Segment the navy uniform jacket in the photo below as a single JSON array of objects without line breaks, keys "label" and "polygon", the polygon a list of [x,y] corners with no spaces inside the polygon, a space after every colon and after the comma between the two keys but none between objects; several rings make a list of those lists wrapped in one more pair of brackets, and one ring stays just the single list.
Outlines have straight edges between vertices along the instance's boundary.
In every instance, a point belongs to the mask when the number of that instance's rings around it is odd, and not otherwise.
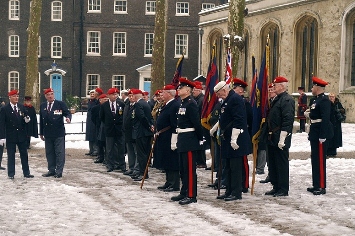
[{"label": "navy uniform jacket", "polygon": [[179,160],[177,151],[171,151],[171,137],[173,132],[174,134],[177,126],[177,113],[179,109],[180,105],[179,101],[174,99],[161,108],[160,114],[157,119],[156,125],[156,129],[158,132],[166,127],[170,127],[169,129],[158,135],[155,146],[155,151],[154,156],[160,156],[156,159],[162,160],[162,168],[169,170],[179,170]]},{"label": "navy uniform jacket", "polygon": [[331,139],[333,136],[333,126],[330,120],[331,101],[329,99],[324,93],[317,95],[310,108],[310,112],[309,117],[312,120],[320,119],[323,121],[316,123],[311,123],[310,130],[308,138],[311,141],[317,141],[320,139],[318,138],[325,139]]},{"label": "navy uniform jacket", "polygon": [[54,100],[52,104],[51,110],[48,114],[47,109],[47,102],[42,103],[40,106],[40,135],[44,135],[46,137],[51,138],[64,137],[65,135],[65,130],[63,118],[65,117],[70,119],[71,121],[72,117],[72,116],[67,106],[64,102],[58,100]]},{"label": "navy uniform jacket", "polygon": [[91,109],[100,103],[99,102],[97,99],[89,99],[88,103],[87,116],[86,123],[86,127],[85,140],[88,141],[96,141],[97,136],[95,124],[93,123],[91,118],[92,114]]},{"label": "navy uniform jacket", "polygon": [[133,129],[133,121],[134,117],[132,117],[134,113],[133,114],[134,109],[134,105],[130,105],[130,103],[127,103],[124,109],[123,118],[123,128],[125,136],[125,142],[128,143],[133,141],[132,137]]},{"label": "navy uniform jacket", "polygon": [[194,99],[190,95],[186,98],[181,100],[181,104],[178,111],[177,120],[177,128],[185,129],[186,128],[193,128],[196,130],[192,132],[179,133],[178,135],[177,148],[178,152],[186,152],[191,151],[202,150],[199,141],[203,141],[203,134],[201,122],[199,113],[197,105]]},{"label": "navy uniform jacket", "polygon": [[293,98],[287,92],[283,92],[275,97],[271,105],[268,116],[267,121],[268,119],[268,127],[269,137],[268,144],[272,146],[277,146],[280,138],[281,131],[287,131],[288,135],[285,140],[285,148],[290,148],[294,118],[295,110],[295,103]]},{"label": "navy uniform jacket", "polygon": [[94,123],[96,131],[97,136],[97,140],[104,141],[106,140],[106,137],[104,129],[104,125],[101,120],[100,117],[100,113],[101,105],[102,104],[98,103],[99,104],[91,108],[91,121]]},{"label": "navy uniform jacket", "polygon": [[32,136],[33,137],[38,138],[38,130],[37,117],[35,108],[31,105],[32,106],[25,106],[25,109],[27,109],[27,113],[30,118],[30,122],[26,125],[27,135],[28,137]]},{"label": "navy uniform jacket", "polygon": [[242,96],[244,101],[246,111],[247,123],[248,130],[250,137],[252,132],[253,116],[253,112],[252,107],[250,103],[247,99]]},{"label": "navy uniform jacket", "polygon": [[11,106],[9,102],[8,104],[1,108],[0,115],[0,139],[5,139],[6,137],[6,142],[22,142],[26,141],[26,127],[27,125],[24,120],[24,117],[28,115],[27,113],[27,109],[21,104],[16,104],[18,111],[19,115],[17,116]]},{"label": "navy uniform jacket", "polygon": [[134,110],[132,116],[134,116],[133,123],[133,127],[132,138],[135,139],[143,137],[146,137],[153,136],[153,132],[151,131],[151,127],[153,124],[153,119],[151,113],[151,108],[147,102],[143,99],[140,99],[139,101],[134,104]]},{"label": "navy uniform jacket", "polygon": [[116,106],[116,113],[113,115],[111,110],[110,103],[111,102],[107,101],[101,105],[100,114],[100,118],[101,120],[104,124],[104,128],[106,137],[113,137],[117,136],[122,135],[123,127],[123,112],[125,104],[121,101],[119,100],[115,100]]},{"label": "navy uniform jacket", "polygon": [[[239,157],[250,154],[252,152],[251,141],[247,127],[247,118],[244,100],[241,96],[235,93],[234,90],[230,90],[229,94],[223,102],[221,106],[221,110],[219,123],[221,131],[221,134],[223,134],[223,137],[221,137],[223,148],[222,146],[223,158],[232,158]],[[230,144],[232,132],[233,128],[237,129],[241,129],[244,131],[239,134],[237,141],[239,148],[236,150],[233,149]]]}]

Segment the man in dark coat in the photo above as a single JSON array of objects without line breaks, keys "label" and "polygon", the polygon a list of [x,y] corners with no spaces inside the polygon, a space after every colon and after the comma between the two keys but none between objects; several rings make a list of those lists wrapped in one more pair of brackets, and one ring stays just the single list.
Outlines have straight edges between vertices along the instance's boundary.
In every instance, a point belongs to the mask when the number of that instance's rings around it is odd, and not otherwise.
[{"label": "man in dark coat", "polygon": [[315,97],[313,103],[310,107],[305,113],[305,117],[309,117],[311,123],[310,130],[308,137],[311,145],[311,153],[312,175],[312,187],[307,188],[307,191],[311,192],[315,195],[326,194],[326,158],[329,140],[333,137],[333,126],[330,120],[331,101],[329,99],[324,93],[325,87],[328,83],[314,76],[312,79],[313,82],[312,93]]},{"label": "man in dark coat", "polygon": [[30,122],[28,123],[26,127],[27,137],[27,148],[30,149],[30,146],[31,136],[35,138],[38,138],[38,128],[36,111],[34,107],[32,105],[32,100],[31,96],[25,96],[25,98],[24,105],[27,110],[27,113],[30,118]]},{"label": "man in dark coat", "polygon": [[155,162],[156,158],[160,159],[162,166],[165,171],[166,176],[166,180],[164,185],[158,187],[158,189],[163,190],[167,192],[174,191],[180,191],[179,163],[178,152],[171,149],[171,139],[172,135],[175,131],[177,126],[177,113],[181,104],[175,98],[176,93],[175,86],[171,85],[165,85],[161,93],[162,98],[165,105],[161,109],[159,116],[157,117],[156,128],[156,135],[158,135],[156,139],[154,157]]},{"label": "man in dark coat", "polygon": [[97,136],[95,124],[93,123],[91,118],[92,114],[91,111],[94,106],[98,105],[98,100],[96,96],[99,94],[94,91],[96,90],[91,90],[89,93],[90,97],[88,101],[87,115],[86,120],[86,126],[85,141],[89,141],[89,152],[84,155],[97,156]]},{"label": "man in dark coat", "polygon": [[10,102],[1,109],[0,116],[0,145],[4,146],[6,141],[8,161],[7,165],[8,169],[8,175],[9,179],[14,179],[15,171],[15,161],[16,145],[20,153],[20,157],[22,166],[22,170],[25,178],[33,178],[34,176],[30,174],[28,162],[27,142],[26,135],[26,124],[30,121],[30,117],[28,116],[26,108],[21,104],[18,103],[19,96],[17,90],[13,90],[8,93]]},{"label": "man in dark coat", "polygon": [[298,105],[297,116],[300,122],[300,128],[298,132],[303,133],[301,132],[305,132],[305,128],[306,118],[304,115],[304,112],[307,108],[307,96],[304,91],[306,89],[303,87],[298,87],[298,92],[300,95],[298,99]]},{"label": "man in dark coat", "polygon": [[91,109],[91,119],[95,126],[97,137],[97,159],[93,162],[96,163],[103,163],[105,159],[106,154],[105,150],[106,144],[106,137],[104,129],[104,125],[100,118],[100,113],[101,105],[107,101],[108,99],[106,94],[101,94],[98,99],[99,103]]},{"label": "man in dark coat", "polygon": [[267,119],[268,123],[267,125],[269,136],[267,149],[269,158],[269,176],[273,189],[265,193],[265,195],[272,195],[275,197],[288,196],[289,186],[289,149],[291,145],[291,141],[294,118],[295,110],[295,103],[292,96],[287,93],[288,80],[283,77],[276,77],[273,82],[274,84],[274,91],[277,96],[276,96],[271,105]]},{"label": "man in dark coat", "polygon": [[[1,166],[3,155],[4,148],[5,144],[1,144],[3,145],[0,145],[0,170],[5,170],[6,168],[2,166]],[[0,111],[1,113],[1,109],[5,106],[5,102],[2,100],[0,100]]]},{"label": "man in dark coat", "polygon": [[225,81],[220,81],[214,88],[216,95],[223,100],[221,107],[221,113],[219,121],[220,129],[222,157],[226,159],[225,171],[227,172],[227,180],[228,178],[225,194],[218,196],[217,199],[223,199],[227,201],[239,200],[242,199],[242,180],[243,156],[251,153],[251,141],[247,126],[247,116],[244,102],[242,97],[234,92],[226,83]]},{"label": "man in dark coat", "polygon": [[123,102],[117,99],[119,91],[115,88],[110,88],[107,93],[109,100],[101,105],[100,114],[100,120],[104,123],[106,139],[106,152],[107,158],[106,162],[107,168],[107,172],[112,172],[115,168],[125,173],[126,169],[126,166],[124,154],[124,145],[123,122],[123,111],[125,106]]},{"label": "man in dark coat", "polygon": [[172,201],[179,201],[179,204],[184,205],[197,202],[196,195],[197,197],[197,186],[196,163],[197,152],[201,150],[201,143],[203,139],[203,132],[197,105],[191,94],[192,90],[195,85],[194,83],[186,78],[180,78],[180,84],[178,88],[178,94],[181,99],[181,104],[177,116],[177,134],[172,134],[171,139],[171,149],[173,150],[177,149],[179,156],[180,174],[182,182],[182,186],[180,192],[180,194],[171,198]]}]

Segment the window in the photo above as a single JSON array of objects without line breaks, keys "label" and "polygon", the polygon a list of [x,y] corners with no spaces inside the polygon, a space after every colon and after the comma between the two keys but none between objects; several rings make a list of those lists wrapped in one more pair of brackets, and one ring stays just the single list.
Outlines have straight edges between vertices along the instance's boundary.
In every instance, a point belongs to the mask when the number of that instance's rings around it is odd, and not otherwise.
[{"label": "window", "polygon": [[154,15],[156,11],[156,1],[146,1],[146,15]]},{"label": "window", "polygon": [[9,19],[12,20],[19,20],[20,18],[20,1],[18,0],[10,0],[9,3]]},{"label": "window", "polygon": [[14,90],[14,89],[18,90],[19,88],[19,72],[15,71],[10,71],[8,75],[8,91]]},{"label": "window", "polygon": [[62,58],[62,38],[59,36],[53,36],[51,39],[51,57],[54,58]]},{"label": "window", "polygon": [[114,13],[117,14],[127,13],[127,0],[115,0],[114,3]]},{"label": "window", "polygon": [[99,31],[88,31],[87,36],[87,54],[92,55],[100,55],[100,40],[101,32]]},{"label": "window", "polygon": [[97,74],[89,74],[87,75],[86,88],[86,94],[89,94],[90,91],[96,89],[98,87],[99,87],[100,80],[100,76]]},{"label": "window", "polygon": [[189,15],[189,3],[187,2],[177,2],[176,5],[176,15],[178,16],[185,15]]},{"label": "window", "polygon": [[17,35],[10,35],[9,38],[9,57],[19,57],[19,36]]},{"label": "window", "polygon": [[114,87],[120,90],[120,91],[124,90],[125,86],[125,76],[123,75],[113,75],[112,80],[112,87]]},{"label": "window", "polygon": [[152,56],[153,49],[154,35],[153,33],[146,33],[145,35],[144,56]]},{"label": "window", "polygon": [[175,36],[175,57],[179,57],[184,53],[186,59],[188,56],[188,35],[186,34],[178,34],[176,35]]},{"label": "window", "polygon": [[88,0],[88,13],[101,13],[101,0]]},{"label": "window", "polygon": [[202,10],[207,9],[209,9],[215,7],[215,4],[211,3],[202,3]]},{"label": "window", "polygon": [[124,32],[114,32],[113,35],[113,55],[126,55],[126,33]]},{"label": "window", "polygon": [[54,21],[62,21],[62,2],[58,1],[53,1],[52,3],[51,20]]}]

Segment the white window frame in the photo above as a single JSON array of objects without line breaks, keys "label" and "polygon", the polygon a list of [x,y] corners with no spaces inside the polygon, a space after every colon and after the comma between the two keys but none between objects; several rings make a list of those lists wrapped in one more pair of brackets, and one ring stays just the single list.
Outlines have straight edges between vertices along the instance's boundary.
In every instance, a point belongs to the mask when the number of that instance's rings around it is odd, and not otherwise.
[{"label": "white window frame", "polygon": [[[100,75],[98,74],[87,74],[86,79],[86,94],[89,94],[90,91],[96,89],[98,86],[99,88],[100,82]],[[94,78],[95,80],[96,78],[97,82],[96,84],[92,83]]]},{"label": "white window frame", "polygon": [[88,13],[101,13],[101,0],[88,0]]},{"label": "white window frame", "polygon": [[18,71],[10,71],[8,74],[8,91],[14,90],[14,89],[18,90],[19,88],[19,84],[20,80],[19,73]]},{"label": "white window frame", "polygon": [[215,4],[213,3],[202,3],[202,10],[205,10],[215,7]]},{"label": "white window frame", "polygon": [[[51,21],[62,21],[62,2],[60,1],[52,1],[51,6]],[[59,4],[57,5],[54,4]]]},{"label": "white window frame", "polygon": [[18,0],[10,0],[9,3],[9,20],[20,20],[20,1]]},{"label": "white window frame", "polygon": [[[114,14],[127,14],[127,0],[115,0],[114,3]],[[119,9],[122,8],[122,10]]]},{"label": "white window frame", "polygon": [[176,16],[189,16],[189,2],[177,2],[176,5]]},{"label": "white window frame", "polygon": [[[51,39],[51,58],[62,58],[62,37],[58,36],[52,36]],[[58,40],[59,38],[59,42]]]},{"label": "white window frame", "polygon": [[121,92],[125,87],[125,84],[126,76],[124,75],[113,75],[112,78],[112,87],[118,88]]},{"label": "white window frame", "polygon": [[156,1],[146,1],[145,14],[148,15],[155,15],[156,11]]},{"label": "white window frame", "polygon": [[[99,31],[88,31],[87,34],[87,55],[94,56],[100,56],[100,55],[101,49],[100,51],[101,43],[101,32]],[[96,50],[93,50],[94,49]]]},{"label": "white window frame", "polygon": [[[145,33],[144,50],[144,57],[152,57],[153,49],[154,37],[154,33]],[[147,53],[149,51],[152,53]]]},{"label": "white window frame", "polygon": [[[126,56],[127,50],[127,33],[125,32],[114,32],[113,35],[113,55],[116,56]],[[122,36],[120,35],[124,35],[124,37],[119,37],[117,36]],[[121,45],[121,47],[118,46]]]},{"label": "white window frame", "polygon": [[180,58],[185,49],[185,52],[184,57],[187,58],[188,58],[188,34],[175,34],[175,50],[174,55],[175,53],[175,58]]},{"label": "white window frame", "polygon": [[19,57],[20,51],[20,40],[18,35],[10,35],[8,39],[8,46],[9,44],[8,53],[9,57]]}]

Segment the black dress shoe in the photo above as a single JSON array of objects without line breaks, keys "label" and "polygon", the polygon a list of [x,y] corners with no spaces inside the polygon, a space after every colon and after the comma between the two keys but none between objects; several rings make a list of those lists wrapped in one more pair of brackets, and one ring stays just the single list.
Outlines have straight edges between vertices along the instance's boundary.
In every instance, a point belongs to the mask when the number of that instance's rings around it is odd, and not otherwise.
[{"label": "black dress shoe", "polygon": [[266,183],[270,182],[270,179],[268,175],[265,180],[260,180],[260,183]]},{"label": "black dress shoe", "polygon": [[312,187],[308,187],[307,190],[309,192],[313,193],[317,188]]},{"label": "black dress shoe", "polygon": [[278,191],[275,189],[273,189],[265,193],[265,195],[273,195],[277,193]]},{"label": "black dress shoe", "polygon": [[217,196],[216,199],[224,199],[230,196],[230,194],[222,194],[224,195]]},{"label": "black dress shoe", "polygon": [[179,201],[185,198],[186,198],[186,196],[179,194],[179,195],[171,197],[171,200],[174,201]]},{"label": "black dress shoe", "polygon": [[28,174],[23,176],[26,178],[34,178],[34,175]]},{"label": "black dress shoe", "polygon": [[[143,180],[143,176],[137,176],[139,177],[132,179],[135,181],[142,181]],[[150,176],[147,176],[146,175],[145,180],[150,178],[148,177]]]},{"label": "black dress shoe", "polygon": [[319,189],[314,189],[313,194],[315,195],[319,195],[326,194],[326,189],[324,188],[317,188]]},{"label": "black dress shoe", "polygon": [[208,184],[208,187],[212,187],[213,188],[217,187],[217,184],[213,183],[215,184]]},{"label": "black dress shoe", "polygon": [[273,195],[273,197],[277,197],[288,196],[288,192],[280,190],[278,192]]},{"label": "black dress shoe", "polygon": [[179,201],[179,204],[182,205],[186,205],[192,203],[196,203],[197,201],[197,199],[195,198],[191,198],[187,197]]},{"label": "black dress shoe", "polygon": [[248,188],[242,188],[242,192],[244,193],[248,193]]},{"label": "black dress shoe", "polygon": [[91,152],[87,153],[84,154],[86,155],[91,155],[93,153]]},{"label": "black dress shoe", "polygon": [[56,174],[53,172],[48,172],[44,174],[41,175],[44,177],[48,177],[53,176]]},{"label": "black dress shoe", "polygon": [[133,171],[132,170],[128,170],[124,172],[123,175],[129,175],[133,173]]},{"label": "black dress shoe", "polygon": [[94,163],[103,163],[103,159],[99,159],[99,158],[95,160]]},{"label": "black dress shoe", "polygon": [[230,201],[241,200],[242,199],[241,195],[239,198],[239,196],[235,196],[231,195],[223,199],[226,201]]},{"label": "black dress shoe", "polygon": [[6,168],[5,168],[1,166],[0,165],[0,170],[6,170]]},{"label": "black dress shoe", "polygon": [[114,169],[111,168],[107,169],[107,172],[112,172],[113,170]]},{"label": "black dress shoe", "polygon": [[157,189],[162,190],[166,189],[170,187],[171,187],[171,185],[167,183],[163,184],[165,185],[159,186],[158,185]]},{"label": "black dress shoe", "polygon": [[164,192],[168,192],[179,191],[180,189],[181,188],[177,188],[170,187],[163,189]]},{"label": "black dress shoe", "polygon": [[14,179],[14,176],[10,176],[7,178],[11,179]]},{"label": "black dress shoe", "polygon": [[91,156],[97,156],[99,154],[96,152],[94,152],[89,155]]},{"label": "black dress shoe", "polygon": [[62,178],[62,173],[57,173],[59,174],[55,174],[54,177],[55,178]]}]

